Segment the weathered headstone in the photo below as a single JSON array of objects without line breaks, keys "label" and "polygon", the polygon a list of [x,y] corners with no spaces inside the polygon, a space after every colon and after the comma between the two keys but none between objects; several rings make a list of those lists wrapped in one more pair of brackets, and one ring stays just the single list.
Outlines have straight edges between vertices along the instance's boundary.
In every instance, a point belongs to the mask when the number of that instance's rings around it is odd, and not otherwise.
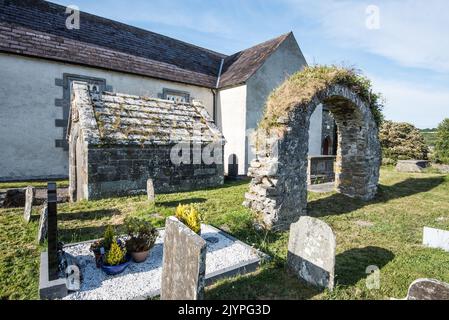
[{"label": "weathered headstone", "polygon": [[411,173],[418,173],[423,172],[423,170],[429,166],[429,161],[423,160],[399,160],[396,167],[396,171],[400,172]]},{"label": "weathered headstone", "polygon": [[431,279],[418,279],[410,286],[406,300],[449,300],[449,284],[437,280]]},{"label": "weathered headstone", "polygon": [[154,202],[155,201],[155,197],[154,184],[152,179],[148,179],[147,182],[147,192],[148,200],[152,202]]},{"label": "weathered headstone", "polygon": [[424,227],[423,236],[423,245],[424,245],[431,248],[441,249],[449,252],[449,231],[437,229],[426,227]]},{"label": "weathered headstone", "polygon": [[290,270],[295,273],[298,277],[315,286],[332,290],[334,286],[335,252],[336,248],[336,241],[335,236],[331,228],[325,223],[317,219],[309,217],[301,217],[299,221],[291,225],[290,230],[288,252],[287,263]]},{"label": "weathered headstone", "polygon": [[25,193],[25,201],[24,216],[24,220],[27,222],[25,223],[29,223],[31,218],[32,208],[34,200],[35,192],[34,188],[29,186],[29,187],[26,188]]},{"label": "weathered headstone", "polygon": [[39,244],[42,244],[45,240],[47,238],[48,224],[48,208],[47,204],[45,204],[41,212],[40,219],[38,234],[38,236],[37,240]]},{"label": "weathered headstone", "polygon": [[166,221],[166,225],[164,245],[161,292],[161,300],[200,300],[204,298],[205,275],[206,267],[206,250],[207,246],[206,241],[174,217],[169,217]]}]

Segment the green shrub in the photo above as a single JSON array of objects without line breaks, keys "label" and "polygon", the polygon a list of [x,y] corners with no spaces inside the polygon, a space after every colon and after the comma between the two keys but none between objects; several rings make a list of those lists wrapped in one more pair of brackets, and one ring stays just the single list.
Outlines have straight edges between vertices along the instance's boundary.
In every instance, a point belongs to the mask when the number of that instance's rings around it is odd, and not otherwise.
[{"label": "green shrub", "polygon": [[176,217],[193,231],[198,234],[200,233],[201,229],[201,220],[199,212],[193,205],[179,205],[177,208],[176,213]]},{"label": "green shrub", "polygon": [[104,247],[106,251],[110,250],[111,249],[111,245],[113,244],[115,236],[115,231],[113,227],[112,226],[108,226],[105,231],[104,233],[103,240]]},{"label": "green shrub", "polygon": [[111,266],[115,266],[120,265],[120,264],[125,262],[125,254],[124,250],[120,247],[116,241],[114,241],[111,245],[110,250],[106,253],[105,260],[107,265]]},{"label": "green shrub", "polygon": [[449,118],[447,118],[438,126],[437,133],[434,155],[436,161],[441,163],[448,164],[449,164]]},{"label": "green shrub", "polygon": [[128,240],[126,242],[126,247],[129,252],[142,252],[150,250],[153,247],[158,235],[158,232],[149,221],[133,217],[127,217],[125,220],[125,225],[127,232],[128,236]]},{"label": "green shrub", "polygon": [[429,150],[421,133],[417,128],[410,124],[406,123],[398,123],[390,121],[384,121],[380,129],[379,137],[382,148],[384,163],[388,162],[388,164],[396,164],[398,160],[408,160],[412,159],[421,160],[427,160],[428,158]]}]

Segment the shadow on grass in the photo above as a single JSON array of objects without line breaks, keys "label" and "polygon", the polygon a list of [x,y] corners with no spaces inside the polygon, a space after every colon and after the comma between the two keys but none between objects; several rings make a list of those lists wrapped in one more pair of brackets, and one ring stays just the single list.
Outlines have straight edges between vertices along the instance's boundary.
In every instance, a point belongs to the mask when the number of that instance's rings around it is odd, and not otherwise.
[{"label": "shadow on grass", "polygon": [[156,206],[160,206],[168,208],[175,208],[179,206],[180,205],[186,205],[190,204],[203,203],[207,201],[207,199],[203,198],[186,198],[188,199],[170,201],[162,202],[158,201],[156,204],[158,205]]},{"label": "shadow on grass", "polygon": [[58,221],[75,221],[73,220],[84,221],[93,220],[105,218],[109,218],[116,215],[120,215],[121,214],[120,210],[114,209],[106,209],[104,210],[98,210],[82,212],[64,213],[58,214]]},{"label": "shadow on grass", "polygon": [[370,246],[363,248],[356,248],[348,250],[336,256],[336,264],[335,268],[336,280],[336,284],[344,286],[350,286],[354,285],[362,279],[366,278],[369,275],[366,273],[368,266],[375,266],[380,269],[386,265],[395,258],[395,255],[389,250],[383,248]]},{"label": "shadow on grass", "polygon": [[406,197],[421,193],[427,192],[437,187],[444,182],[444,177],[434,177],[430,178],[425,178],[421,179],[411,178],[391,186],[379,185],[379,189],[375,199],[367,202],[357,199],[351,199],[344,195],[340,194],[334,194],[325,198],[312,201],[308,204],[308,214],[313,217],[321,217],[348,213],[359,209],[367,205],[379,203],[384,203],[392,200]]},{"label": "shadow on grass", "polygon": [[[103,226],[87,227],[80,227],[70,228],[58,227],[59,242],[60,240],[65,244],[71,244],[69,243],[88,241],[98,239],[102,237],[108,225]],[[117,234],[124,234],[125,232],[124,226],[122,225],[114,225],[115,230]]]},{"label": "shadow on grass", "polygon": [[318,289],[310,286],[287,272],[284,267],[271,265],[265,267],[260,271],[252,274],[226,280],[212,287],[206,291],[205,297],[209,300],[278,300],[282,299],[307,300],[322,292]]}]

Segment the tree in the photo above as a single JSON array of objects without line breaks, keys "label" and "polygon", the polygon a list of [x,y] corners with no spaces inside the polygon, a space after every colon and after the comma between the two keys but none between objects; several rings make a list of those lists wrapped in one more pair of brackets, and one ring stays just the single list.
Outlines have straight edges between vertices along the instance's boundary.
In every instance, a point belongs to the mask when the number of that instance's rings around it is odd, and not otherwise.
[{"label": "tree", "polygon": [[408,123],[398,123],[390,121],[384,121],[380,130],[379,136],[383,152],[384,164],[394,164],[399,160],[410,160],[408,159],[424,160],[428,160],[429,149],[425,142],[424,138],[419,129]]},{"label": "tree", "polygon": [[449,164],[449,118],[447,118],[438,126],[437,133],[434,156],[435,154],[435,160],[442,163]]}]

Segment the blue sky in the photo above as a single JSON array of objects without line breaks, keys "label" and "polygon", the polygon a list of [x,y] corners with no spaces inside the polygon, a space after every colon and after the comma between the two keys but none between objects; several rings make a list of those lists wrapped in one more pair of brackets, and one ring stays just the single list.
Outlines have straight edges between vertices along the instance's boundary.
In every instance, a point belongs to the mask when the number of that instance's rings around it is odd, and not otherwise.
[{"label": "blue sky", "polygon": [[[389,0],[385,1],[335,0],[143,0],[51,0],[62,5],[77,5],[81,10],[136,26],[227,54],[231,54],[289,31],[293,32],[309,64],[342,64],[358,68],[373,81],[375,91],[381,92],[386,98],[385,116],[390,120],[410,122],[421,128],[434,127],[444,118],[449,117],[449,24],[447,20],[449,0]],[[367,28],[368,23],[374,12],[367,10],[371,4],[378,8],[378,28]]]}]

